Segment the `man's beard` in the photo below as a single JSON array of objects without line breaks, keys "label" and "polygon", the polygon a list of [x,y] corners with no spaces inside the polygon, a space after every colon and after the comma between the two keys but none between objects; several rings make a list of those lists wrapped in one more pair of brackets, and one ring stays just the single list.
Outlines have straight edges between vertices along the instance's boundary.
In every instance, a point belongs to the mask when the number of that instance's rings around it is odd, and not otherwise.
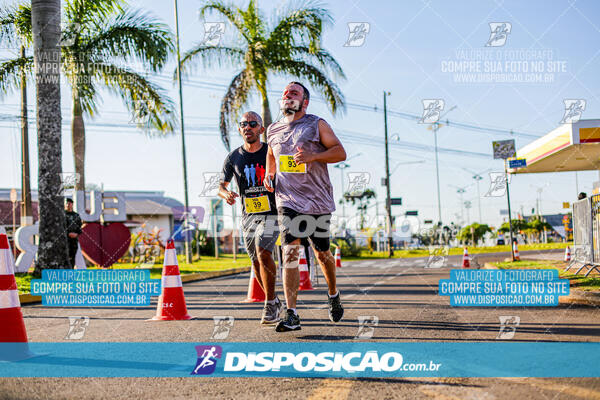
[{"label": "man's beard", "polygon": [[300,101],[296,100],[282,100],[281,103],[281,109],[284,114],[288,115],[292,115],[301,110]]},{"label": "man's beard", "polygon": [[260,136],[258,135],[256,136],[252,136],[254,137],[248,138],[244,137],[246,143],[248,144],[252,144],[258,141]]}]

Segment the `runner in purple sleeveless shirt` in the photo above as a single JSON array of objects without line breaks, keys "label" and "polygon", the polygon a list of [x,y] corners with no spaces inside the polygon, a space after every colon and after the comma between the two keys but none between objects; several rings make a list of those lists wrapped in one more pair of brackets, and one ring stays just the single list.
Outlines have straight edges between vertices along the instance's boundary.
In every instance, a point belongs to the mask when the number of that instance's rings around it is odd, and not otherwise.
[{"label": "runner in purple sleeveless shirt", "polygon": [[[300,330],[300,321],[296,308],[299,280],[299,255],[301,238],[309,238],[328,285],[329,318],[333,322],[338,322],[343,317],[343,310],[336,284],[335,260],[330,250],[329,229],[331,214],[335,209],[332,187],[326,164],[340,162],[346,160],[346,153],[341,143],[327,122],[317,116],[306,113],[311,95],[305,86],[297,82],[291,82],[284,90],[281,102],[282,119],[270,125],[267,131],[268,150],[267,159],[265,186],[268,190],[275,193],[284,259],[284,289],[287,306],[287,315],[276,327],[277,332]],[[276,184],[272,188],[275,175],[277,175]]]}]

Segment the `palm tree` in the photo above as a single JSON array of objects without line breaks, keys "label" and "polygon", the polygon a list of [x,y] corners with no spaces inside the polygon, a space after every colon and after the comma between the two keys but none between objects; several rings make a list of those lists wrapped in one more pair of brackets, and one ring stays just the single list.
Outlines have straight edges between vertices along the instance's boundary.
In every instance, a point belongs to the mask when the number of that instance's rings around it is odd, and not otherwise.
[{"label": "palm tree", "polygon": [[220,119],[220,130],[225,147],[229,150],[229,132],[241,109],[246,103],[252,89],[256,88],[260,95],[263,121],[265,126],[271,125],[272,119],[267,91],[268,78],[271,74],[289,75],[306,80],[323,95],[330,109],[334,114],[344,109],[344,98],[339,88],[328,75],[343,79],[345,75],[334,57],[320,46],[320,42],[323,26],[333,22],[329,11],[312,2],[304,2],[302,6],[292,8],[281,14],[274,17],[275,24],[267,24],[266,19],[258,8],[256,0],[250,0],[245,10],[219,1],[210,1],[200,8],[200,14],[203,18],[209,11],[219,14],[231,24],[241,39],[241,45],[207,45],[203,41],[197,44],[185,54],[182,60],[182,69],[201,60],[206,67],[230,65],[241,69],[233,78],[221,102]]},{"label": "palm tree", "polygon": [[[60,42],[62,71],[70,85],[72,102],[72,114],[71,125],[75,172],[80,175],[75,190],[85,190],[85,133],[84,116],[96,116],[100,99],[99,89],[106,88],[112,93],[120,96],[136,120],[138,126],[146,131],[155,130],[164,133],[172,131],[174,121],[173,105],[162,89],[147,79],[146,73],[160,71],[164,66],[173,48],[171,34],[167,26],[145,13],[125,8],[122,0],[67,0],[64,14],[66,29]],[[18,66],[25,66],[30,72],[32,67],[31,57],[20,57],[0,63],[0,94],[14,88]],[[14,23],[25,27],[31,33],[31,19],[27,19],[28,12],[21,12]],[[147,71],[139,72],[125,65],[135,62],[143,63]],[[28,5],[23,5],[18,9],[27,10]]]},{"label": "palm tree", "polygon": [[[21,184],[21,225],[28,225],[32,223],[32,206],[30,186],[30,175],[28,125],[27,96],[27,74],[24,67],[20,66],[19,73],[21,97],[21,141],[22,149],[21,153],[22,157],[21,173],[22,177]],[[15,6],[4,9],[0,9],[0,43],[5,42],[9,45],[16,45],[20,48],[21,59],[25,57],[26,47],[30,46],[30,35],[26,28],[17,24],[16,22],[23,19],[30,20],[30,16],[24,18],[19,15],[23,12],[30,12],[30,10]]]},{"label": "palm tree", "polygon": [[360,218],[360,230],[364,229],[365,217],[368,207],[371,198],[376,198],[376,194],[374,190],[368,188],[359,193],[355,193],[347,192],[343,194],[343,199],[340,199],[340,203],[344,202],[353,204],[354,206],[358,200],[358,204],[357,208],[359,212]]},{"label": "palm tree", "polygon": [[[60,173],[62,172],[60,86],[60,51],[58,45],[61,31],[60,26],[61,0],[33,0],[30,13],[34,54],[37,100],[37,123],[39,170],[38,176],[39,216],[39,248],[36,266],[36,276],[41,275],[41,269],[50,268],[68,268],[67,247],[65,228],[65,215],[63,211],[62,198],[57,195],[60,185]],[[24,63],[16,62],[17,71]]]}]

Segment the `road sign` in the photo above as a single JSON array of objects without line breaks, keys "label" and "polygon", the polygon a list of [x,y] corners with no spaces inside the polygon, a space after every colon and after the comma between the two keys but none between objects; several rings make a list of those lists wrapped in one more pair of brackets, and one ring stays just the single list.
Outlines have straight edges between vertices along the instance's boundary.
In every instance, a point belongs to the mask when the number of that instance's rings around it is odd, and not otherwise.
[{"label": "road sign", "polygon": [[418,210],[413,210],[415,211],[407,211],[405,212],[405,216],[418,216]]},{"label": "road sign", "polygon": [[381,178],[381,186],[386,186],[387,183],[386,178]]},{"label": "road sign", "polygon": [[562,203],[563,205],[563,209],[567,209],[570,208],[570,203],[568,202],[564,202]]},{"label": "road sign", "polygon": [[512,159],[514,160],[509,160],[509,168],[513,169],[516,168],[522,168],[527,166],[526,159]]},{"label": "road sign", "polygon": [[515,143],[514,139],[509,140],[497,141],[493,141],[493,159],[505,159],[516,156]]},{"label": "road sign", "polygon": [[17,201],[17,193],[16,189],[12,188],[10,192],[10,200],[13,204],[14,203]]},{"label": "road sign", "polygon": [[432,224],[433,222],[433,220],[424,220],[424,223],[427,224]]},{"label": "road sign", "polygon": [[508,209],[501,209],[500,211],[500,215],[508,215]]},{"label": "road sign", "polygon": [[390,204],[393,205],[402,205],[402,198],[391,198],[390,200]]}]

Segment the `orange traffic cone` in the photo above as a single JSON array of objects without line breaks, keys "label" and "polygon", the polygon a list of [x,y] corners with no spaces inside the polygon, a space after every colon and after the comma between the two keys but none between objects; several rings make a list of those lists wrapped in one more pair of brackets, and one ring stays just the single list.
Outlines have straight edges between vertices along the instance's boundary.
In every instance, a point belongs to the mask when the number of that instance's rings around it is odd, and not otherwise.
[{"label": "orange traffic cone", "polygon": [[173,240],[168,240],[165,252],[161,283],[162,291],[158,299],[157,314],[150,320],[188,320],[193,318],[188,313],[183,290],[181,278],[178,265],[177,256]]},{"label": "orange traffic cone", "polygon": [[252,265],[251,270],[250,279],[249,281],[247,298],[241,302],[249,303],[256,302],[264,302],[266,298],[265,294],[259,283],[259,282],[255,275],[254,271],[254,267]]},{"label": "orange traffic cone", "polygon": [[4,228],[0,227],[0,327],[0,343],[10,343],[10,345],[2,345],[0,353],[0,360],[7,361],[15,361],[35,356],[29,350],[26,330],[21,310],[17,286],[14,274],[14,260]]},{"label": "orange traffic cone", "polygon": [[519,253],[518,248],[517,242],[514,242],[513,248],[514,254],[514,260],[517,261],[521,261]]},{"label": "orange traffic cone", "polygon": [[566,262],[570,262],[571,260],[571,253],[570,248],[568,245],[565,251],[565,255],[564,260]]},{"label": "orange traffic cone", "polygon": [[342,267],[341,262],[341,252],[339,247],[336,247],[335,254],[335,265],[337,268],[341,268]]},{"label": "orange traffic cone", "polygon": [[299,253],[299,273],[300,277],[299,282],[299,290],[314,290],[311,283],[310,276],[308,269],[305,253],[304,247],[301,245]]},{"label": "orange traffic cone", "polygon": [[469,256],[467,247],[464,247],[463,257],[462,264],[462,268],[470,268],[470,258]]}]

